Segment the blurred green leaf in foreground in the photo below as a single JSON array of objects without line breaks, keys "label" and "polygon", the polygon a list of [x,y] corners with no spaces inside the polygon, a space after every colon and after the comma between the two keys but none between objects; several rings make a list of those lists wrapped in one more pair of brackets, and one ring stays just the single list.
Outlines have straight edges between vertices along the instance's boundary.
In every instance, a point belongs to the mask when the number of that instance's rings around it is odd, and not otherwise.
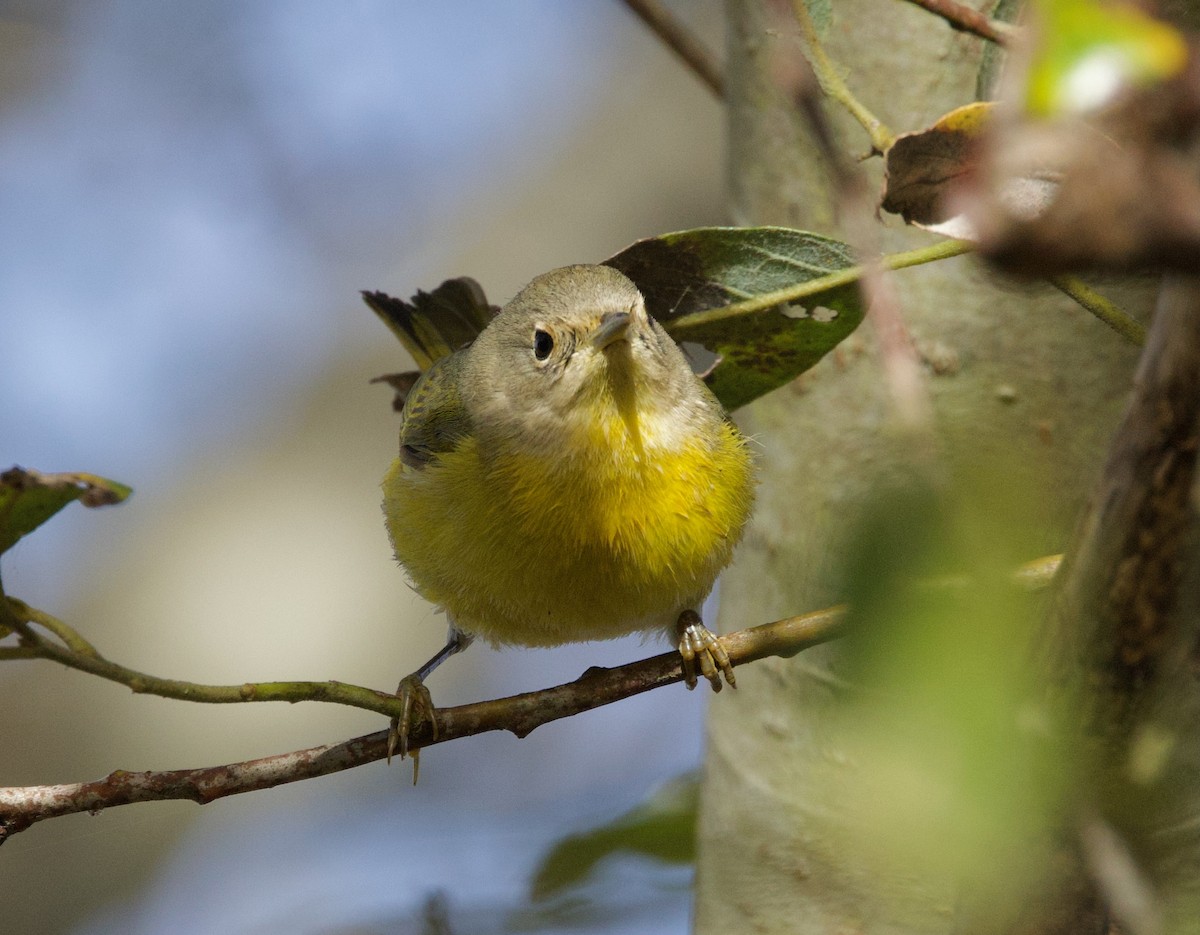
[{"label": "blurred green leaf in foreground", "polygon": [[1029,649],[1045,600],[1019,584],[1013,573],[1028,558],[1038,525],[1035,495],[1011,488],[1012,473],[997,468],[965,473],[947,486],[914,484],[882,491],[860,519],[846,571],[846,593],[851,608],[839,676],[846,681],[838,731],[846,738],[844,767],[829,774],[851,820],[843,843],[866,868],[883,861],[895,880],[898,869],[916,879],[960,880],[978,913],[1011,912],[1036,883],[1043,867],[1029,842],[1042,842],[1064,805],[1070,770],[1079,768],[1071,745],[1062,741],[1061,717],[1039,691]]}]

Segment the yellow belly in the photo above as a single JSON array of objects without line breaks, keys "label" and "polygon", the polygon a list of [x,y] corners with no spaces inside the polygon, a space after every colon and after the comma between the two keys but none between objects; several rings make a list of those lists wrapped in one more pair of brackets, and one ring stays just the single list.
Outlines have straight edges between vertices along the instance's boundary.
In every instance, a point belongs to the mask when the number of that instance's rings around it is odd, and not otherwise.
[{"label": "yellow belly", "polygon": [[383,481],[388,528],[398,557],[423,597],[446,608],[461,628],[499,644],[546,645],[616,637],[639,630],[670,626],[683,609],[698,607],[729,560],[749,513],[753,497],[752,465],[743,441],[731,425],[722,425],[717,438],[697,439],[668,449],[611,447],[611,438],[583,446],[569,459],[491,452],[483,459],[473,438],[418,471],[396,461]]}]

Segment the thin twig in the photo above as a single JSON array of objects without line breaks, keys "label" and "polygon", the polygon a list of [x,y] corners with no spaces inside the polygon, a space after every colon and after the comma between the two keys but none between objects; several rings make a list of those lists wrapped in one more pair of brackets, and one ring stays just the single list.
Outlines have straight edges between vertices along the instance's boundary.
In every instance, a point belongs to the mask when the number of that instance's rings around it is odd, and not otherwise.
[{"label": "thin twig", "polygon": [[[68,649],[75,653],[91,656],[98,656],[97,652],[90,642],[63,621],[14,598],[7,598],[9,609],[15,614],[15,618],[24,624],[35,623],[57,636]],[[27,630],[22,633],[28,640],[32,634]]]},{"label": "thin twig", "polygon": [[953,29],[969,33],[1006,47],[1011,41],[1017,29],[1008,23],[992,19],[956,0],[907,0],[944,19]]},{"label": "thin twig", "polygon": [[859,122],[871,139],[873,152],[882,154],[890,148],[895,138],[893,133],[853,95],[836,67],[827,54],[820,40],[808,10],[806,0],[792,0],[792,6],[808,50],[807,58],[824,92],[839,103]]},{"label": "thin twig", "polygon": [[1049,278],[1050,283],[1074,300],[1119,334],[1137,346],[1144,346],[1146,337],[1146,328],[1120,307],[1073,276],[1062,275]]},{"label": "thin twig", "polygon": [[21,646],[4,648],[6,656],[0,658],[43,658],[124,685],[135,692],[200,703],[223,704],[227,703],[319,701],[346,705],[391,715],[396,699],[387,693],[339,682],[290,681],[247,683],[231,685],[210,685],[155,676],[132,669],[107,659],[80,637],[81,647],[77,648],[44,638],[30,624],[31,619],[58,634],[63,631],[75,632],[64,623],[13,598],[6,599],[18,622]]},{"label": "thin twig", "polygon": [[[190,800],[203,804],[225,796],[263,789],[364,765],[387,756],[387,730],[346,741],[232,764],[194,769],[143,772],[117,771],[100,780],[80,783],[0,789],[0,842],[37,822],[62,815],[86,811],[94,813],[112,806],[169,799]],[[522,738],[539,726],[682,680],[681,660],[677,652],[670,652],[612,669],[592,668],[573,682],[543,690],[490,701],[437,710],[437,739],[432,738],[429,722],[422,722],[412,731],[410,750],[490,731],[507,730]],[[841,635],[846,614],[844,607],[835,607],[732,633],[721,638],[733,666],[772,656],[787,657]]]},{"label": "thin twig", "polygon": [[[863,264],[863,274],[859,285],[876,337],[886,387],[898,425],[928,436],[932,427],[933,413],[922,365],[904,318],[893,276],[882,266],[875,203],[861,167],[852,165],[837,146],[812,71],[798,74],[793,94],[798,108],[806,118],[815,140],[833,179],[837,216],[849,246]],[[932,437],[926,437],[920,447],[923,454],[936,449]]]},{"label": "thin twig", "polygon": [[718,99],[723,99],[725,93],[723,72],[715,57],[691,30],[671,13],[659,0],[623,0],[626,6],[667,46],[711,89]]}]

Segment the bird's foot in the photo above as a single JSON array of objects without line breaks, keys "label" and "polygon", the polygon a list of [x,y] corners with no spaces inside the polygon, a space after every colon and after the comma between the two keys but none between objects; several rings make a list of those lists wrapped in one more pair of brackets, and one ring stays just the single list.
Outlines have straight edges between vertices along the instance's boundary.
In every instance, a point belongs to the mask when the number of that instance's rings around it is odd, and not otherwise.
[{"label": "bird's foot", "polygon": [[[387,741],[387,757],[389,764],[398,747],[401,760],[408,756],[410,735],[413,727],[423,721],[429,721],[431,738],[436,740],[438,733],[437,721],[431,696],[419,673],[414,673],[401,680],[396,691],[396,696],[401,699],[401,711],[390,723]],[[419,749],[412,749],[415,785],[419,769]]]},{"label": "bird's foot", "polygon": [[696,668],[698,664],[700,672],[710,683],[714,691],[722,690],[722,673],[731,688],[736,688],[736,681],[730,659],[720,639],[708,629],[695,611],[687,610],[680,614],[676,627],[676,632],[685,682],[689,690],[694,689],[697,684]]}]

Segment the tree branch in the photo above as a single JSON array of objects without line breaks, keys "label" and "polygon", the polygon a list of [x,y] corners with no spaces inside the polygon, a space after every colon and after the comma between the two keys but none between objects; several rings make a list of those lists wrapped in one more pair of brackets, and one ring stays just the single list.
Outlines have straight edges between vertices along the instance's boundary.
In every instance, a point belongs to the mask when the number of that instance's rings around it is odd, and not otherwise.
[{"label": "tree branch", "polygon": [[[176,799],[203,804],[226,796],[268,788],[364,765],[386,757],[387,731],[383,730],[346,741],[242,762],[204,768],[143,772],[118,770],[100,780],[62,785],[0,788],[0,842],[44,819],[132,803]],[[507,730],[522,738],[539,726],[682,680],[679,653],[670,652],[612,669],[593,668],[571,683],[505,698],[437,710],[437,737],[435,741],[428,721],[415,726],[409,746],[414,749],[490,731]],[[771,656],[787,657],[841,635],[845,608],[835,607],[732,633],[721,638],[734,666]],[[321,700],[351,704],[391,716],[399,706],[397,698],[367,689],[336,683],[295,682],[237,686],[193,686],[207,691],[169,695],[196,701]],[[303,686],[318,693],[301,698],[289,693],[263,693],[264,685]],[[153,680],[161,686],[194,684]],[[331,689],[345,689],[345,695],[324,694]],[[231,690],[240,697],[225,697]]]},{"label": "tree branch", "polygon": [[[42,658],[125,685],[135,692],[188,701],[214,704],[277,701],[293,703],[303,701],[320,701],[341,704],[392,715],[396,699],[387,693],[335,681],[322,682],[296,681],[246,683],[238,685],[210,685],[155,676],[129,668],[107,659],[65,623],[14,598],[6,598],[9,615],[21,640],[19,647],[0,647],[1,658]],[[61,644],[46,638],[30,625],[35,623],[47,629],[63,640]]]},{"label": "tree branch", "polygon": [[[1195,784],[1200,697],[1196,677],[1200,627],[1198,542],[1200,526],[1196,495],[1200,463],[1200,278],[1168,277],[1151,323],[1128,409],[1113,438],[1103,472],[1060,576],[1046,631],[1039,637],[1047,687],[1060,708],[1078,718],[1079,758],[1086,758],[1092,829],[1066,857],[1062,877],[1031,904],[1027,930],[1053,935],[1085,931],[1076,921],[1091,904],[1107,906],[1129,932],[1157,917],[1156,905],[1140,906],[1138,892],[1177,892],[1182,873],[1185,893],[1193,883],[1179,855],[1194,852],[1194,844],[1162,833],[1171,815],[1194,815],[1199,799]],[[1114,840],[1134,841],[1143,877],[1114,871],[1111,842],[1097,839],[1096,822],[1112,823]],[[1148,779],[1130,768],[1150,727],[1172,752]],[[1108,922],[1095,931],[1112,931]]]},{"label": "tree branch", "polygon": [[[136,772],[118,770],[97,781],[42,786],[0,788],[0,843],[38,822],[64,815],[147,801],[188,800],[204,804],[226,796],[259,790],[357,767],[386,757],[388,731],[383,730],[346,741],[219,766],[176,770]],[[505,730],[523,738],[539,726],[682,680],[680,655],[674,651],[614,668],[591,668],[575,681],[538,691],[498,699],[436,710],[437,738],[426,720],[414,726],[408,746],[414,750],[490,731]],[[7,648],[12,655],[0,658],[48,658],[122,682],[137,690],[200,702],[321,701],[347,704],[393,717],[401,703],[394,695],[336,682],[249,683],[239,686],[207,686],[138,674],[96,656],[78,655],[44,640],[22,620],[36,611],[11,597],[0,601],[0,615],[38,643]],[[734,666],[773,656],[786,658],[842,635],[847,609],[836,606],[727,634],[720,638]],[[1023,565],[1014,575],[1014,583],[1027,588],[1044,588],[1057,572],[1060,556],[1048,556]],[[97,662],[111,668],[105,672],[94,669]]]},{"label": "tree branch", "polygon": [[658,0],[623,0],[626,6],[668,47],[675,52],[700,80],[709,87],[718,99],[724,99],[724,78],[722,69],[709,49],[678,19]]},{"label": "tree branch", "polygon": [[956,0],[907,0],[944,20],[954,29],[969,33],[1003,46],[1008,45],[1016,31],[1011,24],[992,19]]},{"label": "tree branch", "polygon": [[1192,492],[1200,449],[1200,279],[1175,277],[1165,282],[1135,381],[1133,397],[1112,442],[1104,472],[1072,550],[1051,616],[1053,625],[1044,644],[1050,653],[1052,675],[1060,679],[1082,671],[1096,705],[1093,722],[1109,740],[1124,741],[1126,706],[1145,703],[1146,687],[1165,676],[1181,647],[1192,648],[1191,620],[1182,619],[1178,606],[1196,534],[1197,520]]}]

